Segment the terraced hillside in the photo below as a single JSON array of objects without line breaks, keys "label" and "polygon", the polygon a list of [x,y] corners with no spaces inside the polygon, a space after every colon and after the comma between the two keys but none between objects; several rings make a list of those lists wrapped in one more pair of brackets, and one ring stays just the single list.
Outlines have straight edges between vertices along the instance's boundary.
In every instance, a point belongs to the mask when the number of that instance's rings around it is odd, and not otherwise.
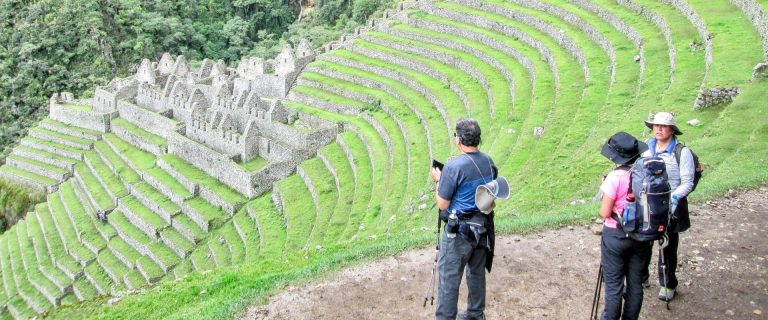
[{"label": "terraced hillside", "polygon": [[[21,319],[84,300],[75,307],[58,308],[57,314],[66,317],[94,311],[117,317],[227,317],[283,282],[361,258],[424,243],[433,237],[432,187],[427,177],[431,158],[443,160],[456,153],[452,143],[453,124],[461,117],[474,116],[484,129],[481,149],[490,153],[512,186],[513,198],[498,205],[497,229],[517,232],[585,219],[594,215],[594,206],[579,204],[593,195],[601,174],[611,167],[599,154],[599,147],[609,135],[621,129],[641,137],[645,131],[642,121],[654,111],[675,111],[684,133],[682,140],[694,149],[708,168],[695,197],[710,197],[734,188],[768,181],[765,102],[768,83],[757,64],[768,60],[768,2],[761,0],[616,0],[507,0],[406,1],[357,32],[325,46],[324,52],[295,75],[295,82],[275,100],[286,109],[255,102],[250,110],[236,79],[252,79],[253,69],[206,64],[194,71],[168,61],[144,65],[133,80],[139,83],[138,92],[116,93],[114,112],[93,104],[55,103],[57,112],[30,131],[0,169],[3,177],[47,189],[48,199],[0,238],[1,304],[6,315]],[[334,134],[333,138],[295,153],[300,161],[289,163],[269,152],[247,160],[248,152],[233,153],[199,134],[197,148],[205,151],[206,159],[190,157],[179,141],[195,135],[204,121],[221,123],[221,116],[195,118],[196,107],[183,105],[197,96],[207,98],[213,108],[244,109],[252,117],[274,116],[300,135],[320,127]],[[237,179],[216,170],[217,161],[231,162],[235,171],[255,175],[273,169],[286,171],[261,185],[237,184]],[[106,126],[87,129],[77,122],[62,123],[61,112],[100,115]],[[163,86],[159,78],[183,77],[216,89],[188,91]],[[119,295],[158,282],[161,288],[127,298],[108,309],[97,296]],[[297,150],[263,127],[258,133],[259,148]],[[221,133],[231,141],[248,144],[248,134]],[[111,210],[107,223],[96,221],[96,210]],[[235,82],[235,88],[220,89],[218,75]],[[683,124],[696,118],[698,125]]]}]

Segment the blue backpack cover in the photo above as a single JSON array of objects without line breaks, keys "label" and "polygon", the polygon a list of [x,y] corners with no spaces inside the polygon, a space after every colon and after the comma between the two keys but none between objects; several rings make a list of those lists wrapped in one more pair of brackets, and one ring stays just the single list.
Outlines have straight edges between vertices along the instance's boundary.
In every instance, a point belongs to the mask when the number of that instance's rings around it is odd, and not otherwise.
[{"label": "blue backpack cover", "polygon": [[666,232],[670,219],[670,204],[671,188],[669,183],[664,160],[659,157],[645,157],[637,160],[631,169],[630,188],[635,197],[635,202],[630,202],[625,205],[624,213],[622,219],[622,228],[629,237],[638,241],[653,241],[662,238]]}]

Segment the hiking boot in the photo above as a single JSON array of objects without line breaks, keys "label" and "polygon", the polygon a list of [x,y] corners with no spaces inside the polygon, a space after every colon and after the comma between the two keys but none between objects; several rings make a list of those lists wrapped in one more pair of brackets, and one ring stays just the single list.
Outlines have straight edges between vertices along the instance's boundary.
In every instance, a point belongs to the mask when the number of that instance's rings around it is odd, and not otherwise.
[{"label": "hiking boot", "polygon": [[674,298],[675,294],[675,289],[665,288],[667,287],[661,287],[660,292],[659,290],[658,298],[663,301],[670,301]]},{"label": "hiking boot", "polygon": [[485,319],[484,315],[482,315],[479,317],[470,316],[466,310],[462,311],[460,311],[457,318],[459,320],[483,320]]}]

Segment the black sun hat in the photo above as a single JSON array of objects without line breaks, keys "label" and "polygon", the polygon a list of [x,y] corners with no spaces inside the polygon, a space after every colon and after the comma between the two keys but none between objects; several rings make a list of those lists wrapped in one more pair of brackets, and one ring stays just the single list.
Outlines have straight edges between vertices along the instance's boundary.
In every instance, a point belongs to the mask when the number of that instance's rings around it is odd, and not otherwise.
[{"label": "black sun hat", "polygon": [[623,165],[640,156],[644,152],[648,150],[647,144],[641,141],[639,141],[631,135],[625,132],[618,132],[609,138],[602,148],[601,154],[610,160],[617,164]]}]

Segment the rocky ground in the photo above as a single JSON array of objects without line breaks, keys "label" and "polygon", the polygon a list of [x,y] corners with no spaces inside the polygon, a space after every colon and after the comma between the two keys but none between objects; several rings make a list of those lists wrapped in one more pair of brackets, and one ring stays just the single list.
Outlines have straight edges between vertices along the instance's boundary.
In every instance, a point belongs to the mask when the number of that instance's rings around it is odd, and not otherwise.
[{"label": "rocky ground", "polygon": [[[670,310],[666,310],[665,303],[657,299],[658,284],[646,290],[641,319],[768,319],[768,186],[755,190],[734,193],[721,199],[691,206],[693,227],[681,236],[678,272],[680,283],[677,296],[670,304]],[[497,240],[497,255],[492,272],[488,276],[488,297],[486,314],[488,319],[585,319],[589,317],[599,263],[599,237],[592,233],[599,225],[568,227],[525,236],[504,236]],[[343,270],[323,280],[298,287],[289,287],[271,299],[267,305],[249,307],[242,318],[255,319],[433,319],[434,306],[423,304],[434,255],[433,247],[404,253],[375,262]],[[460,310],[466,300],[460,300]],[[652,279],[658,278],[652,270]]]}]

